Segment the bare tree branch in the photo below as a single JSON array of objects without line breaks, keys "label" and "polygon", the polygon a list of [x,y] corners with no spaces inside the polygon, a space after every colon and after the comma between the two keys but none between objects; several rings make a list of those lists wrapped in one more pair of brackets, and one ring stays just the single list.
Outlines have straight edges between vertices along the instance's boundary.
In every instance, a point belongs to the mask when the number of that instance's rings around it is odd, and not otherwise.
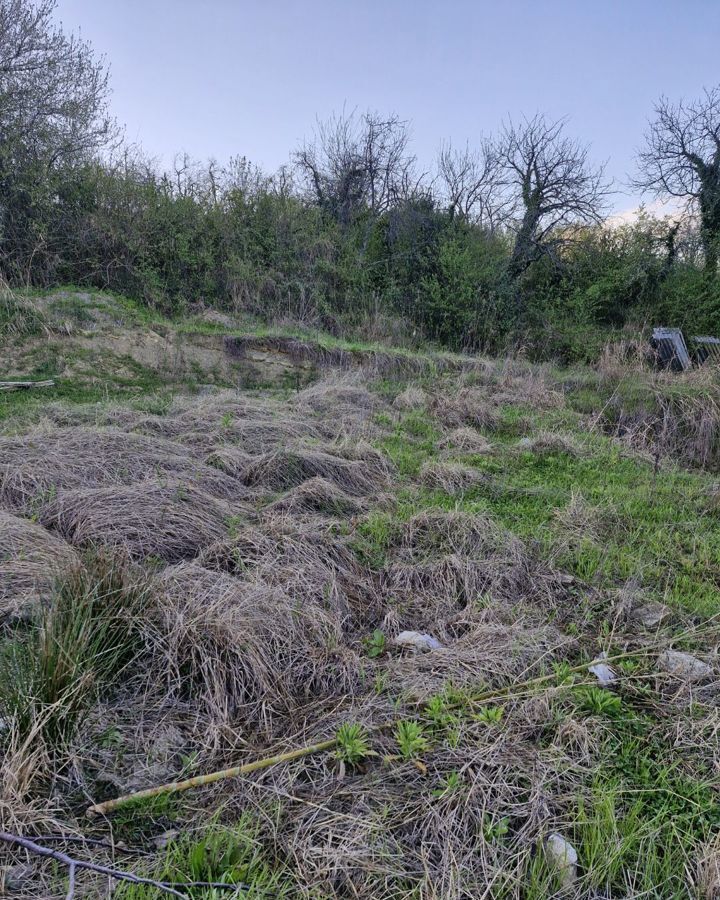
[{"label": "bare tree branch", "polygon": [[706,91],[698,100],[673,104],[663,96],[655,106],[655,118],[649,125],[645,138],[645,148],[638,154],[638,173],[633,181],[634,185],[659,197],[669,196],[683,199],[699,211],[701,233],[706,269],[714,274],[717,270],[720,253],[720,86]]}]

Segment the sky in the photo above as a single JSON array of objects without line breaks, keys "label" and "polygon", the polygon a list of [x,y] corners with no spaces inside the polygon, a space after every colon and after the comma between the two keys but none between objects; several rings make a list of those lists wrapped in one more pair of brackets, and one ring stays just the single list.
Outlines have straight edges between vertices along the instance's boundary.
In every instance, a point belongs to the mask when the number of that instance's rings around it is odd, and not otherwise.
[{"label": "sky", "polygon": [[673,99],[697,96],[704,87],[720,84],[720,0],[506,0],[499,2],[481,0],[297,0],[57,0],[57,15],[67,30],[79,30],[110,63],[113,113],[126,129],[126,138],[168,165],[178,151],[223,162],[241,154],[270,172],[288,160],[293,149],[311,136],[316,121],[345,110],[394,112],[411,122],[414,150],[423,168],[429,169],[443,140],[460,147],[494,131],[505,120],[541,111],[554,118],[568,116],[568,132],[591,145],[591,159],[607,163],[607,171],[618,183],[613,205],[617,214],[633,209],[641,199],[626,185],[655,99],[664,94]]}]

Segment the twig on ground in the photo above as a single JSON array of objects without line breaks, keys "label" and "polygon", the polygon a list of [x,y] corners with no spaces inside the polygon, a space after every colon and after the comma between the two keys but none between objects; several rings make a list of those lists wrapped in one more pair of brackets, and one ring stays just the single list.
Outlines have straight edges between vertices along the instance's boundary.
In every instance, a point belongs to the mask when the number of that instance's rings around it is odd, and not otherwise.
[{"label": "twig on ground", "polygon": [[172,896],[187,900],[187,893],[181,893],[177,888],[185,888],[204,887],[236,891],[245,889],[247,885],[218,882],[165,882],[139,876],[111,867],[72,857],[65,853],[44,846],[31,839],[5,832],[0,832],[0,841],[17,845],[35,855],[56,860],[68,867],[68,889],[65,900],[74,900],[75,894],[77,869],[86,869],[116,880],[149,886]]}]

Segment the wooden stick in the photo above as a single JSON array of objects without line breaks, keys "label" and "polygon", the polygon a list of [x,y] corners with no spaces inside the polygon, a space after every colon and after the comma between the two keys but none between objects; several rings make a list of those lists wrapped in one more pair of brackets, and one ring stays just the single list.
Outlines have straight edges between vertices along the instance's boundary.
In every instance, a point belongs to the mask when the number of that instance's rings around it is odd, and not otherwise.
[{"label": "wooden stick", "polygon": [[21,389],[26,389],[40,387],[50,387],[56,385],[53,379],[47,379],[49,380],[37,381],[0,381],[0,391],[11,391]]}]

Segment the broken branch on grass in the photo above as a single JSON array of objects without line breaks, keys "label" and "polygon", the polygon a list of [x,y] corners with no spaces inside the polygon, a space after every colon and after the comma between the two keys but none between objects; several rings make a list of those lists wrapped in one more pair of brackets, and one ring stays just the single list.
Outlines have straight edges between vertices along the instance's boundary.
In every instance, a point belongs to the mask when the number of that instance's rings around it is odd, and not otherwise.
[{"label": "broken branch on grass", "polygon": [[187,900],[187,893],[181,893],[177,888],[208,887],[229,890],[245,889],[245,885],[216,882],[164,882],[135,875],[131,873],[89,861],[78,859],[58,850],[54,850],[25,837],[5,832],[0,832],[0,841],[21,847],[34,855],[56,860],[68,867],[68,889],[65,900],[73,900],[75,893],[77,869],[86,869],[116,880],[149,886],[172,896]]},{"label": "broken branch on grass", "polygon": [[28,389],[42,387],[48,387],[55,386],[54,380],[48,379],[49,380],[35,381],[0,381],[0,391],[11,391],[21,389]]}]

